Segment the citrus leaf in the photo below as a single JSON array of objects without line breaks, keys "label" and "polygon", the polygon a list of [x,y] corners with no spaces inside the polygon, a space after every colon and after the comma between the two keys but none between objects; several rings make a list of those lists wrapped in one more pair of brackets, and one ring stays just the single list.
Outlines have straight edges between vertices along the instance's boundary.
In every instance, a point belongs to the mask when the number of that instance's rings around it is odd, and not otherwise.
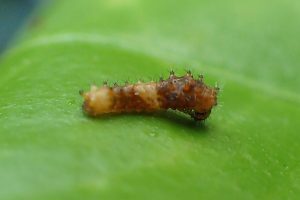
[{"label": "citrus leaf", "polygon": [[[256,1],[246,2],[234,0],[222,1],[159,1],[115,0],[97,1],[61,0],[41,9],[35,22],[29,26],[11,49],[4,54],[0,67],[0,199],[84,199],[93,198],[116,199],[197,199],[201,198],[218,199],[298,199],[300,194],[299,141],[300,128],[298,124],[300,116],[299,73],[300,49],[297,43],[299,35],[299,1]],[[169,69],[174,69],[177,74],[182,75],[186,69],[191,69],[194,74],[202,73],[209,85],[220,84],[219,104],[205,123],[197,124],[186,116],[174,111],[150,114],[123,114],[92,119],[85,116],[81,111],[82,98],[77,92],[82,89],[87,90],[91,84],[101,85],[103,81],[123,83],[127,80],[131,82],[157,80],[160,75],[167,77]]]}]

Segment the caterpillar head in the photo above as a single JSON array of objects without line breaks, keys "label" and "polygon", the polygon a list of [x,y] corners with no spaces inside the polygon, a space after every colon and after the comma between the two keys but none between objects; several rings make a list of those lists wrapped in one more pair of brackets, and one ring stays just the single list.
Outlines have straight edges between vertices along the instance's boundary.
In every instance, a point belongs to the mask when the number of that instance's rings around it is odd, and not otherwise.
[{"label": "caterpillar head", "polygon": [[201,83],[197,83],[195,87],[196,102],[193,111],[194,111],[192,115],[191,116],[197,121],[205,120],[210,114],[213,107],[217,105],[217,97],[219,89],[218,87],[212,88],[205,85]]}]

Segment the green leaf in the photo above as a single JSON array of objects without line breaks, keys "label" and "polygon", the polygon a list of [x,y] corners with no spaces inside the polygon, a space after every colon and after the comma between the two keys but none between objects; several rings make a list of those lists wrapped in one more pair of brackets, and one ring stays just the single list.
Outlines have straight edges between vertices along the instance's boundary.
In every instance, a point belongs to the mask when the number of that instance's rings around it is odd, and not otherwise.
[{"label": "green leaf", "polygon": [[[59,0],[41,9],[35,22],[29,26],[15,44],[2,58],[0,69],[0,199],[124,199],[300,199],[299,123],[300,113],[299,65],[300,61],[299,34],[300,5],[298,1],[257,1],[222,0],[216,1],[195,0],[177,1],[99,0],[81,1]],[[158,79],[160,75],[167,76],[170,68],[180,75],[190,68],[195,74],[203,73],[208,84],[220,83],[222,89],[219,99],[219,104],[205,123],[197,124],[187,117],[176,112],[149,114],[125,114],[94,119],[86,117],[81,111],[82,97],[77,93],[81,89],[87,90],[92,82],[101,85],[103,81],[122,83],[127,80],[134,82],[140,79],[147,81]]]}]

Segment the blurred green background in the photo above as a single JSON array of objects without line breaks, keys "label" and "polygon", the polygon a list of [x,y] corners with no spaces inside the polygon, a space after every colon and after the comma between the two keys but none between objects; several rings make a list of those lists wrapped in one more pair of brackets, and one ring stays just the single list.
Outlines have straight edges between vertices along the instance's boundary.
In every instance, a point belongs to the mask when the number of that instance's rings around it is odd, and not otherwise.
[{"label": "blurred green background", "polygon": [[[300,81],[299,77],[300,49],[298,42],[300,33],[300,2],[295,0],[280,1],[202,0],[169,1],[115,0],[54,0],[40,3],[28,22],[1,57],[0,66],[0,199],[202,199],[300,199],[299,121],[300,117]],[[197,124],[187,117],[173,111],[151,114],[127,114],[94,119],[85,117],[81,110],[82,99],[77,92],[81,89],[87,90],[92,82],[101,85],[103,81],[122,83],[127,80],[135,83],[139,78],[145,81],[158,80],[160,74],[167,78],[170,68],[181,76],[187,68],[195,74],[203,73],[208,85],[220,84],[219,104],[205,123]]]}]

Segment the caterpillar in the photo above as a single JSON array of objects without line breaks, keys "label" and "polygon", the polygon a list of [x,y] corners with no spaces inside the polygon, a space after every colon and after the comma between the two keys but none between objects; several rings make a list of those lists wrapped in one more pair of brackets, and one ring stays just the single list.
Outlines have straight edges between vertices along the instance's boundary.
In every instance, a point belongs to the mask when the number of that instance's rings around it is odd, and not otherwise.
[{"label": "caterpillar", "polygon": [[203,81],[203,77],[201,74],[196,80],[189,70],[185,76],[177,77],[173,71],[171,70],[169,78],[165,80],[162,78],[157,82],[151,82],[145,83],[139,82],[135,84],[130,84],[126,83],[122,87],[116,84],[112,87],[105,82],[103,86],[99,87],[92,85],[90,91],[81,93],[84,99],[82,107],[84,112],[88,115],[93,116],[99,116],[104,114],[113,113],[144,112],[155,112],[155,111],[171,109],[183,112],[191,116],[196,121],[201,121],[206,119],[210,114],[213,107],[217,105],[217,97],[219,89],[218,87],[208,87]]}]

